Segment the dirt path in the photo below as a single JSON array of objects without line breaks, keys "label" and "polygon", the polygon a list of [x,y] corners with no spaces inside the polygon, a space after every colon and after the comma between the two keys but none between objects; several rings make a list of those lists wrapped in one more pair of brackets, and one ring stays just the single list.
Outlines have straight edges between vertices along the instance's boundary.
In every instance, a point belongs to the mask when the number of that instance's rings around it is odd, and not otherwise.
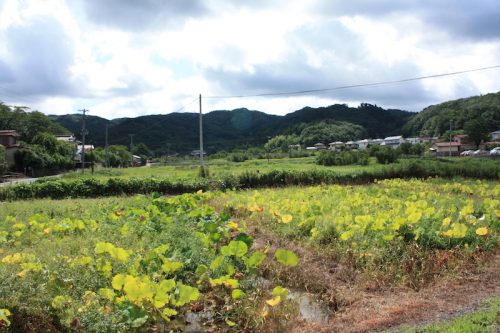
[{"label": "dirt path", "polygon": [[371,332],[392,329],[404,324],[417,325],[446,319],[478,308],[483,300],[500,295],[500,252],[482,258],[489,264],[478,272],[470,273],[457,272],[455,277],[437,278],[432,285],[416,291],[410,288],[400,287],[392,289],[360,287],[356,274],[341,266],[327,253],[318,254],[299,245],[295,245],[259,228],[255,235],[257,248],[267,246],[271,248],[286,247],[296,252],[301,259],[300,265],[296,268],[276,272],[270,269],[268,278],[279,281],[290,288],[295,288],[312,293],[331,309],[328,321],[296,320],[289,326],[294,333],[321,332]]}]

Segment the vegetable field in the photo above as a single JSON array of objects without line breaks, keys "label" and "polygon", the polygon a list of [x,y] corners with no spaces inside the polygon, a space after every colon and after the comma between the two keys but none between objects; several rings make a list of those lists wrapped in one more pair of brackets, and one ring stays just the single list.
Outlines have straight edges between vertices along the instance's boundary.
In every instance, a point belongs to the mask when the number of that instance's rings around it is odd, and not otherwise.
[{"label": "vegetable field", "polygon": [[[479,253],[493,253],[498,250],[500,223],[500,185],[496,182],[481,181],[407,180],[393,179],[362,186],[345,186],[333,185],[187,194],[171,197],[145,195],[99,199],[22,201],[0,204],[0,329],[23,331],[28,323],[38,331],[160,331],[258,331],[289,330],[301,312],[293,293],[308,291],[307,281],[291,281],[299,274],[307,276],[308,264],[302,257],[303,251],[326,254],[353,274],[369,279],[385,277],[382,283],[388,286],[408,286],[416,290],[424,287],[439,275],[460,269],[473,262],[476,268],[481,265]],[[338,299],[336,305],[325,304],[332,318],[338,307],[348,303]],[[336,286],[325,287],[335,291]]]}]

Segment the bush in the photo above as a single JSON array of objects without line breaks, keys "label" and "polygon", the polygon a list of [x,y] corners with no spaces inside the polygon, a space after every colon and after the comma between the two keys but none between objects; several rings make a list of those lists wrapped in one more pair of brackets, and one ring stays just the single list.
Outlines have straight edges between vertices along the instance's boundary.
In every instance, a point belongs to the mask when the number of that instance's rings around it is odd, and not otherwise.
[{"label": "bush", "polygon": [[384,146],[385,147],[381,147],[373,154],[376,158],[378,163],[383,164],[387,164],[394,163],[398,160],[399,154],[398,150],[394,149],[390,147]]},{"label": "bush", "polygon": [[337,165],[351,165],[355,164],[362,165],[367,165],[369,161],[368,159],[368,155],[366,152],[358,151],[345,151],[341,152],[325,151],[321,151],[316,159],[316,163],[320,165],[330,166]]},{"label": "bush", "polygon": [[233,162],[243,162],[249,159],[249,157],[244,153],[238,152],[240,153],[232,153],[227,156],[228,161]]},{"label": "bush", "polygon": [[4,146],[0,144],[0,176],[4,174],[8,169],[8,165],[6,159],[6,152]]}]

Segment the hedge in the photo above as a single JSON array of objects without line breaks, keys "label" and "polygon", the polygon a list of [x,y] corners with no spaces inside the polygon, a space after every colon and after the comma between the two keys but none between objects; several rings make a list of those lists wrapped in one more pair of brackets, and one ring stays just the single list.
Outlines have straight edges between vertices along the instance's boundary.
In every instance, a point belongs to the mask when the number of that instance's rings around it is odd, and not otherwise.
[{"label": "hedge", "polygon": [[115,178],[103,179],[89,178],[65,180],[61,179],[23,184],[18,184],[6,187],[0,188],[0,201],[25,199],[44,198],[60,199],[65,198],[83,198],[109,196],[153,193],[154,192],[173,195],[201,190],[214,190],[243,189],[265,187],[299,185],[334,184],[363,184],[372,182],[376,180],[396,178],[424,178],[431,177],[454,178],[458,177],[496,180],[500,179],[500,162],[484,160],[457,162],[445,160],[405,160],[400,163],[372,169],[353,174],[340,174],[332,170],[318,170],[296,171],[274,170],[266,173],[248,172],[234,176],[227,176],[216,179],[206,179],[202,178],[185,181],[172,181],[168,179],[152,178]]}]

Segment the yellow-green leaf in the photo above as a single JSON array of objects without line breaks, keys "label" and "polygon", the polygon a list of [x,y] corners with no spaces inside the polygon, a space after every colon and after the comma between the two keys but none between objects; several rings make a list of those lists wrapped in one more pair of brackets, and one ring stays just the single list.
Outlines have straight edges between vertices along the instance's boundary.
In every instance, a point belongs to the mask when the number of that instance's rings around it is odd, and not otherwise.
[{"label": "yellow-green leaf", "polygon": [[287,250],[283,249],[279,249],[275,252],[275,256],[278,261],[282,264],[286,266],[296,266],[298,263],[298,258],[294,252]]}]

